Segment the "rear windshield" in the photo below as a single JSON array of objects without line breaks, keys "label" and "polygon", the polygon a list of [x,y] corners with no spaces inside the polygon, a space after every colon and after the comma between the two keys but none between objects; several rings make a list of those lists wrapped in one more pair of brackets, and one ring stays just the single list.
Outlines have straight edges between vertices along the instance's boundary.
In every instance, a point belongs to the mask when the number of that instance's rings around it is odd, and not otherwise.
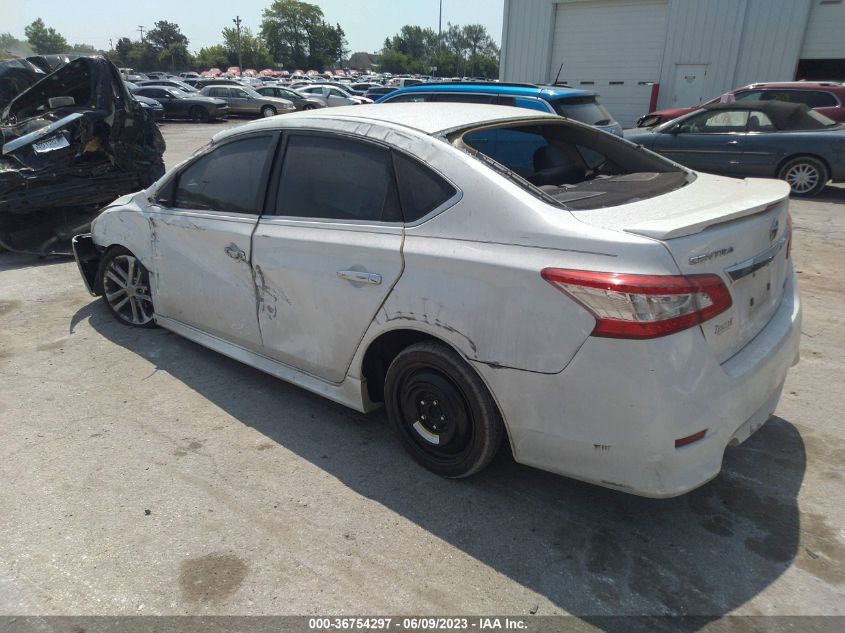
[{"label": "rear windshield", "polygon": [[552,102],[552,105],[557,114],[589,125],[595,126],[608,125],[613,123],[613,118],[605,108],[597,101],[595,96],[586,96],[582,97],[571,97],[557,100]]},{"label": "rear windshield", "polygon": [[533,195],[551,204],[572,209],[591,209],[607,207],[658,196],[684,186],[692,176],[680,167],[659,156],[612,135],[558,120],[553,122],[522,123],[477,128],[456,133],[449,138],[457,147],[468,150],[474,156]]}]

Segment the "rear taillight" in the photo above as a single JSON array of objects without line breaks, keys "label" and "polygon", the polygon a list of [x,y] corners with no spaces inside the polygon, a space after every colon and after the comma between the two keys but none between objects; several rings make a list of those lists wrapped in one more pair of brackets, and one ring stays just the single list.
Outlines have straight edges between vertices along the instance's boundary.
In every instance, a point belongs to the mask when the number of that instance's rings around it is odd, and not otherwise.
[{"label": "rear taillight", "polygon": [[791,252],[793,235],[793,225],[791,215],[791,213],[787,212],[786,223],[787,240],[786,253],[786,257],[788,260],[791,256]]},{"label": "rear taillight", "polygon": [[664,336],[693,327],[723,312],[732,305],[730,293],[719,276],[714,274],[680,276],[640,275],[547,268],[541,272],[543,278],[581,304],[595,316],[596,322],[592,336],[637,339],[646,339]]}]

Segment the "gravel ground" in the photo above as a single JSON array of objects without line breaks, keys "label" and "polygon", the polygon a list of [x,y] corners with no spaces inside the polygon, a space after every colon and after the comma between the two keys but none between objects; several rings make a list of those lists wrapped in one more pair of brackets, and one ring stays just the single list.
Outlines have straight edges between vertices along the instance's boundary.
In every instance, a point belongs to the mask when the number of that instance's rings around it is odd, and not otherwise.
[{"label": "gravel ground", "polygon": [[[705,487],[681,498],[662,501],[632,497],[520,466],[504,455],[483,474],[465,481],[445,481],[425,472],[405,456],[381,412],[364,417],[161,330],[135,330],[119,326],[84,289],[73,262],[0,254],[0,420],[0,614],[125,615],[154,614],[572,614],[582,617],[616,614],[781,615],[842,614],[845,603],[845,448],[843,249],[845,245],[845,188],[829,187],[819,199],[793,202],[795,245],[805,308],[802,362],[791,371],[776,417],[742,446],[726,451],[724,473]],[[212,133],[242,121],[213,124],[164,124],[169,168],[206,142]]]}]

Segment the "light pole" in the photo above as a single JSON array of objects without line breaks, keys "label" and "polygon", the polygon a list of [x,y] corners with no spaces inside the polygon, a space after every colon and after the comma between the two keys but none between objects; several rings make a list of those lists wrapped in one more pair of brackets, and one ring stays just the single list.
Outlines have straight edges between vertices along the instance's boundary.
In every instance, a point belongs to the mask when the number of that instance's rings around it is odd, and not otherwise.
[{"label": "light pole", "polygon": [[241,49],[241,41],[240,32],[241,20],[238,15],[232,22],[236,24],[237,40],[238,64],[239,72],[239,76],[242,76],[243,72],[242,64]]},{"label": "light pole", "polygon": [[140,25],[137,29],[140,33],[141,39],[141,43],[145,42],[144,41],[144,33],[145,27],[141,26]]},{"label": "light pole", "polygon": [[437,64],[438,70],[441,65],[442,59],[442,16],[443,0],[440,0],[439,5],[438,35],[437,58]]}]

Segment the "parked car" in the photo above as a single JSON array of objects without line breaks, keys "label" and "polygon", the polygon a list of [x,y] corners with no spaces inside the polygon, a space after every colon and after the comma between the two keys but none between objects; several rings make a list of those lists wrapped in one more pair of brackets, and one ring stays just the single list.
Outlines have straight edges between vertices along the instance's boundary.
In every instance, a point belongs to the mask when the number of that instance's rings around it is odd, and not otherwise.
[{"label": "parked car", "polygon": [[180,80],[156,79],[146,81],[142,81],[137,85],[142,86],[161,86],[175,88],[188,93],[195,93],[199,91],[192,86]]},{"label": "parked car", "polygon": [[209,85],[223,85],[242,86],[243,84],[235,79],[225,78],[218,78],[208,77],[206,78],[198,78],[186,79],[185,82],[198,90],[198,91]]},{"label": "parked car", "polygon": [[282,86],[276,85],[268,85],[259,88],[255,91],[264,96],[280,98],[290,101],[294,105],[297,110],[309,110],[327,107],[325,103],[322,99],[306,96]]},{"label": "parked car", "polygon": [[206,122],[212,119],[225,119],[228,115],[228,105],[224,100],[214,99],[195,93],[189,94],[174,88],[150,86],[136,88],[134,94],[154,99],[160,102],[164,109],[165,118],[183,118],[198,122]]},{"label": "parked car", "polygon": [[[783,101],[791,103],[802,103],[836,121],[845,123],[845,85],[835,82],[784,82],[780,83],[756,83],[731,91],[725,95],[713,99],[702,105],[710,105],[729,99],[733,101]],[[704,106],[689,106],[691,107],[666,109],[646,114],[637,121],[637,127],[653,127],[698,109]]]},{"label": "parked car", "polygon": [[830,180],[845,181],[845,126],[835,122],[802,104],[792,104],[776,101],[739,101],[732,103],[712,104],[655,128],[626,131],[627,139],[668,157],[692,169],[731,176],[779,178],[788,182],[795,196],[812,196],[818,194]]},{"label": "parked car", "polygon": [[341,88],[335,86],[323,84],[315,84],[297,89],[300,94],[320,98],[330,107],[367,104],[372,103],[368,98],[353,95]]},{"label": "parked car", "polygon": [[557,114],[598,128],[618,136],[622,136],[622,127],[599,102],[597,93],[558,86],[541,86],[530,84],[491,82],[478,82],[472,83],[458,82],[417,85],[400,89],[378,99],[375,103],[429,102],[457,102],[513,106]]},{"label": "parked car", "polygon": [[146,97],[142,95],[132,93],[132,95],[141,105],[145,109],[149,111],[152,116],[154,121],[159,122],[163,121],[164,117],[164,108],[160,102],[152,98]]},{"label": "parked car", "polygon": [[373,87],[367,90],[364,96],[374,101],[376,101],[382,97],[386,95],[396,91],[396,88],[389,87],[385,86],[381,86],[377,87]]},{"label": "parked car", "polygon": [[92,233],[74,239],[77,261],[88,288],[122,324],[149,327],[157,325],[362,412],[384,404],[388,418],[411,455],[428,469],[447,477],[467,477],[487,465],[506,438],[517,461],[630,493],[661,497],[683,494],[718,474],[726,447],[744,441],[773,414],[790,366],[797,360],[802,313],[791,256],[787,185],[764,179],[735,180],[693,172],[618,138],[564,117],[512,108],[466,104],[397,104],[292,114],[219,132],[207,148],[144,191],[115,201],[97,219]]},{"label": "parked car", "polygon": [[290,100],[280,98],[265,96],[246,86],[227,86],[212,85],[204,87],[200,94],[209,97],[221,99],[228,104],[230,114],[267,117],[294,111],[296,108]]}]

